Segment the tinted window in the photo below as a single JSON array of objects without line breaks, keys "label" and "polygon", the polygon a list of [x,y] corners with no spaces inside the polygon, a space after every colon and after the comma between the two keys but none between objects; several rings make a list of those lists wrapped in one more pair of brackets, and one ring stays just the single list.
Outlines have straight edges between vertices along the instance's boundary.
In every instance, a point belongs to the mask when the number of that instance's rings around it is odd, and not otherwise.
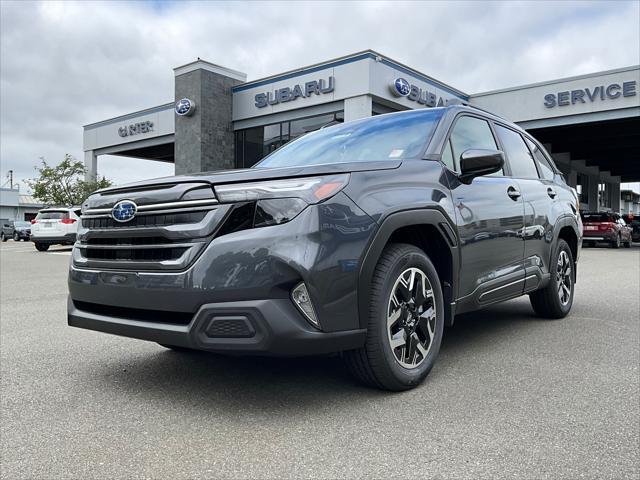
[{"label": "tinted window", "polygon": [[532,152],[535,159],[538,163],[539,170],[543,179],[552,180],[554,177],[554,169],[551,165],[550,162],[539,147],[534,143],[528,139],[526,139],[527,144]]},{"label": "tinted window", "polygon": [[610,214],[604,213],[583,213],[582,216],[583,221],[590,222],[609,222],[613,221],[613,219]]},{"label": "tinted window", "polygon": [[532,156],[520,134],[510,129],[496,125],[496,131],[508,159],[513,177],[526,178],[538,178],[538,173]]},{"label": "tinted window", "polygon": [[451,135],[451,140],[454,157],[458,160],[463,152],[468,149],[491,149],[495,150],[497,147],[493,136],[487,121],[472,117],[464,116],[457,121]]},{"label": "tinted window", "polygon": [[442,162],[450,169],[454,171],[457,171],[452,152],[450,141],[446,141],[446,145],[442,155]]},{"label": "tinted window", "polygon": [[260,168],[355,162],[394,160],[416,158],[420,156],[443,113],[443,109],[428,109],[404,113],[378,116],[321,129],[303,136],[285,145],[256,165]]},{"label": "tinted window", "polygon": [[68,218],[68,212],[66,211],[42,211],[40,212],[39,212],[36,218],[39,220],[50,219],[63,219]]},{"label": "tinted window", "polygon": [[[456,166],[457,166],[461,155],[465,150],[472,149],[485,149],[496,150],[497,146],[489,125],[487,121],[475,117],[463,116],[457,120],[450,137],[452,150]],[[492,175],[501,175],[503,171],[499,171]]]}]

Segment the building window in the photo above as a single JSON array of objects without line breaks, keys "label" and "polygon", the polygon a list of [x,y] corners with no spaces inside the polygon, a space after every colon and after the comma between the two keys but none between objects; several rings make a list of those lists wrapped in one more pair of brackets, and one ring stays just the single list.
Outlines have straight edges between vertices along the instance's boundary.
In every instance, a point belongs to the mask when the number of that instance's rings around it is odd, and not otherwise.
[{"label": "building window", "polygon": [[236,168],[249,168],[276,149],[293,139],[312,131],[344,121],[344,114],[343,111],[320,115],[284,122],[235,131],[235,162]]},{"label": "building window", "polygon": [[598,188],[599,207],[603,208],[611,208],[611,188],[605,183],[599,183]]}]

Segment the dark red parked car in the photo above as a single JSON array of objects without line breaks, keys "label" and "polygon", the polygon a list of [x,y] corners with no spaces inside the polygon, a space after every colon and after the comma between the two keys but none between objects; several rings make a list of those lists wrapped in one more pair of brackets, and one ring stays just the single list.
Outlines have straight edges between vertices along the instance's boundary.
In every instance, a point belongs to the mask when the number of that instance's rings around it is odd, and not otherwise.
[{"label": "dark red parked car", "polygon": [[619,248],[622,244],[630,249],[632,241],[632,228],[628,226],[623,218],[619,215],[614,213],[600,212],[585,212],[581,213],[583,225],[583,245],[588,246],[594,245],[597,242],[607,242],[614,248]]}]

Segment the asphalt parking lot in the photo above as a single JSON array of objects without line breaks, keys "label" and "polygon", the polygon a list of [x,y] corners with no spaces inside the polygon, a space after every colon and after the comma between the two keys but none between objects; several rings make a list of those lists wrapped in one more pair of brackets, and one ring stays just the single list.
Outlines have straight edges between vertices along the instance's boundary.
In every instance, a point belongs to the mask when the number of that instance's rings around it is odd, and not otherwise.
[{"label": "asphalt parking lot", "polygon": [[49,253],[36,252],[31,244],[8,242],[0,246],[1,454],[1,478],[301,478],[371,477],[422,478],[640,478],[640,247],[616,250],[605,248],[583,249],[573,312],[561,322],[536,319],[525,297],[459,318],[455,327],[446,331],[440,357],[428,380],[417,389],[400,394],[381,393],[355,384],[336,357],[289,359],[231,358],[203,353],[178,354],[150,343],[71,328],[66,325],[66,277],[70,248],[53,247]]}]

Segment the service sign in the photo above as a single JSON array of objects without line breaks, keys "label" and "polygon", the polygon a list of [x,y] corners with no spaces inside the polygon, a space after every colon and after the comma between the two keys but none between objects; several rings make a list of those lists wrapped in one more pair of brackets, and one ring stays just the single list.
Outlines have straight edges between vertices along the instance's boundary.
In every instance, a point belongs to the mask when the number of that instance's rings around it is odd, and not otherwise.
[{"label": "service sign", "polygon": [[613,100],[626,97],[632,97],[637,95],[637,81],[624,81],[626,82],[614,83],[603,85],[592,86],[585,88],[561,91],[556,93],[549,93],[544,95],[544,107],[550,108],[566,106],[578,104],[591,103],[598,101]]}]

